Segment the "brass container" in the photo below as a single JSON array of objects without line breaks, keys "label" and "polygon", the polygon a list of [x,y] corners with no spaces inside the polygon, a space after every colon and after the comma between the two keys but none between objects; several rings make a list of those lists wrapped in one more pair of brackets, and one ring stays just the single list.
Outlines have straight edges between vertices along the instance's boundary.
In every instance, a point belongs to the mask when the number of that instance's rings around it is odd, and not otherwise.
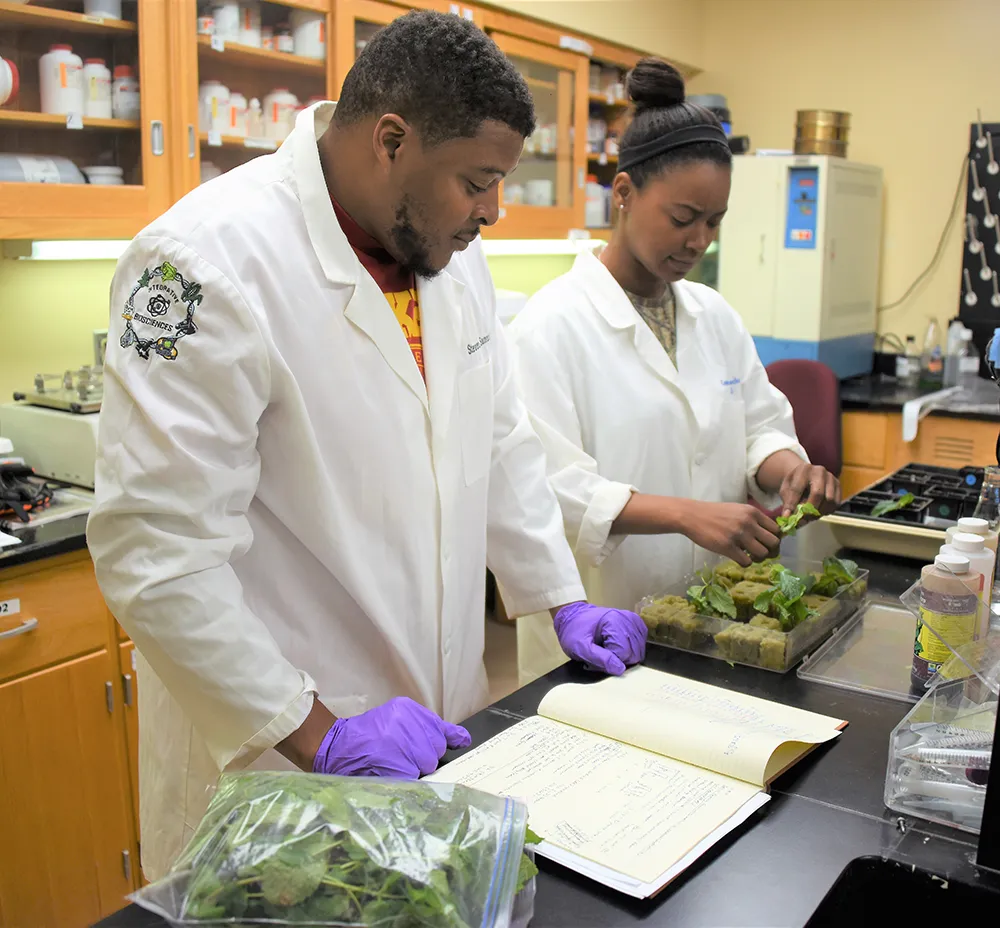
[{"label": "brass container", "polygon": [[794,150],[796,154],[820,154],[846,157],[850,126],[850,113],[826,110],[805,110],[797,112],[796,133]]}]

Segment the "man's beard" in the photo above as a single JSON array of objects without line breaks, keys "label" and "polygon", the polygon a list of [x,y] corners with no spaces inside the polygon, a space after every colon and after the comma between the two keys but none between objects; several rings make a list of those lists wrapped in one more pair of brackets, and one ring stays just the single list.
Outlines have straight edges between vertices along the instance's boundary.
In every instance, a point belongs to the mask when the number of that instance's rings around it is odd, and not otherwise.
[{"label": "man's beard", "polygon": [[414,225],[412,219],[412,212],[420,212],[416,208],[411,210],[412,200],[405,195],[395,213],[395,223],[390,232],[393,244],[401,265],[407,270],[424,279],[432,279],[440,273],[442,269],[431,266],[430,247],[425,236],[420,233]]}]

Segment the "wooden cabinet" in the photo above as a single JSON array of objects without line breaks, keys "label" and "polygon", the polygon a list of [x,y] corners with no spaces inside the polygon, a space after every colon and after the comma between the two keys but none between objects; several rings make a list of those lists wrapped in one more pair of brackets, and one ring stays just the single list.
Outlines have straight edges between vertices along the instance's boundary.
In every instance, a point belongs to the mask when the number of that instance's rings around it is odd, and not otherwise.
[{"label": "wooden cabinet", "polygon": [[[585,180],[589,169],[606,185],[615,174],[615,159],[587,152],[588,111],[616,126],[624,115],[625,106],[589,89],[588,74],[591,62],[625,70],[637,60],[640,53],[501,10],[450,0],[269,0],[262,8],[264,25],[283,23],[294,8],[326,14],[327,52],[326,61],[211,39],[197,33],[197,0],[136,0],[125,5],[126,20],[107,20],[83,15],[81,0],[38,0],[31,4],[0,0],[0,56],[17,64],[22,79],[19,95],[0,108],[0,154],[67,157],[78,166],[113,165],[123,169],[125,184],[117,186],[53,182],[52,166],[36,160],[17,161],[19,176],[27,169],[30,181],[0,181],[0,239],[122,238],[131,236],[215,170],[223,172],[277,146],[277,142],[206,130],[199,119],[199,87],[205,80],[218,79],[231,90],[261,101],[275,88],[288,88],[304,104],[315,98],[335,98],[358,52],[379,28],[411,9],[432,9],[469,18],[489,32],[523,72],[535,98],[540,129],[528,143],[520,165],[505,185],[504,217],[488,235],[512,237],[562,237],[585,222]],[[102,57],[110,69],[125,63],[137,71],[141,90],[141,117],[136,120],[85,118],[79,121],[40,112],[38,58],[55,43],[69,43],[82,58]]]},{"label": "wooden cabinet", "polygon": [[535,133],[528,139],[517,167],[501,184],[501,219],[486,234],[492,237],[564,237],[569,228],[583,228],[585,200],[588,60],[581,55],[551,48],[538,43],[497,32],[492,37],[524,76],[534,100],[537,126]]},{"label": "wooden cabinet", "polygon": [[[177,192],[171,188],[167,151],[170,129],[168,114],[167,5],[160,0],[141,0],[125,7],[134,20],[103,20],[51,5],[29,5],[0,0],[0,56],[15,63],[20,73],[20,93],[0,109],[0,153],[17,158],[7,160],[7,171],[17,171],[22,181],[0,183],[0,239],[33,238],[94,238],[129,237],[168,206]],[[73,118],[42,113],[39,83],[39,59],[54,44],[69,44],[81,58],[103,58],[109,69],[128,64],[140,81],[142,114],[138,120]],[[67,156],[78,166],[115,166],[123,169],[123,186],[96,186],[85,183],[62,183],[52,164],[33,156]]]},{"label": "wooden cabinet", "polygon": [[123,732],[126,723],[119,694],[117,649],[112,625],[96,587],[88,556],[83,552],[0,573],[0,603],[8,603],[0,619],[0,714],[4,726],[0,743],[0,818],[5,863],[0,868],[0,924],[12,926],[85,926],[120,908],[136,884],[135,827]]},{"label": "wooden cabinet", "polygon": [[930,415],[920,421],[915,441],[903,442],[901,416],[897,413],[849,411],[842,416],[843,468],[841,479],[842,490],[845,497],[853,495],[886,475],[912,462],[942,467],[959,468],[970,465],[984,466],[996,463],[996,444],[1000,423],[951,417]]},{"label": "wooden cabinet", "polygon": [[120,675],[125,728],[125,739],[129,781],[134,818],[135,823],[139,822],[138,735],[138,713],[135,650],[133,643],[129,641],[119,645]]}]

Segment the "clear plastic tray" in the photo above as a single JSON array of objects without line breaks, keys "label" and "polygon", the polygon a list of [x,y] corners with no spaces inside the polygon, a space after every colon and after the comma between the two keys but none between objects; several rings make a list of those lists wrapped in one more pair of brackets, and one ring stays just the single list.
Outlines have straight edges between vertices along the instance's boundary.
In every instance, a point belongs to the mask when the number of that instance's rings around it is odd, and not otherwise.
[{"label": "clear plastic tray", "polygon": [[[793,668],[807,651],[823,640],[836,627],[856,612],[866,595],[868,571],[861,569],[853,582],[821,605],[818,615],[809,618],[788,632],[752,627],[748,622],[697,614],[684,616],[649,628],[649,644],[665,646],[718,659],[783,673]],[[639,614],[664,596],[685,596],[688,588],[703,581],[695,572],[658,595],[645,597],[635,608]],[[782,559],[781,563],[794,573],[823,572],[823,562]]]},{"label": "clear plastic tray", "polygon": [[914,704],[926,690],[922,686],[918,692],[912,687],[910,674],[912,666],[915,626],[915,621],[911,613],[897,602],[869,600],[856,615],[839,628],[799,666],[797,674],[800,678],[836,687],[880,696]]}]

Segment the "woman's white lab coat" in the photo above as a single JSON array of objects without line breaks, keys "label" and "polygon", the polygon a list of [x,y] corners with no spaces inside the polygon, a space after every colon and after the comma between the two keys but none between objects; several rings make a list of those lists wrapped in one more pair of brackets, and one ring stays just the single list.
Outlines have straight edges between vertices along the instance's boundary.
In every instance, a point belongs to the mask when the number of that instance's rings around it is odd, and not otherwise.
[{"label": "woman's white lab coat", "polygon": [[516,392],[505,337],[496,322],[491,277],[477,242],[436,278],[419,283],[427,388],[388,302],[360,264],[336,221],[315,143],[332,117],[332,103],[302,112],[292,134],[276,154],[259,158],[192,192],[138,236],[120,260],[113,285],[96,492],[87,535],[103,595],[139,650],[140,787],[143,864],[148,879],[160,877],[196,827],[220,771],[227,768],[289,766],[272,748],[301,724],[317,694],[337,716],[355,715],[398,695],[411,697],[454,722],[483,707],[488,693],[483,665],[485,563],[503,581],[512,613],[537,611],[584,597],[554,495],[545,481],[543,453]]},{"label": "woman's white lab coat", "polygon": [[[655,594],[700,566],[708,556],[683,535],[611,536],[610,527],[635,489],[643,493],[720,502],[746,502],[748,493],[769,507],[780,504],[759,489],[754,476],[765,458],[785,448],[807,458],[795,436],[791,408],[785,397],[769,383],[753,343],[739,316],[714,289],[684,281],[676,283],[677,367],[633,307],[627,295],[596,256],[586,252],[577,258],[572,269],[537,292],[509,327],[524,399],[547,453],[549,477],[562,506],[566,530],[592,601],[631,610],[644,595]],[[546,615],[525,617],[518,621],[519,664],[523,683],[565,660]]]}]

